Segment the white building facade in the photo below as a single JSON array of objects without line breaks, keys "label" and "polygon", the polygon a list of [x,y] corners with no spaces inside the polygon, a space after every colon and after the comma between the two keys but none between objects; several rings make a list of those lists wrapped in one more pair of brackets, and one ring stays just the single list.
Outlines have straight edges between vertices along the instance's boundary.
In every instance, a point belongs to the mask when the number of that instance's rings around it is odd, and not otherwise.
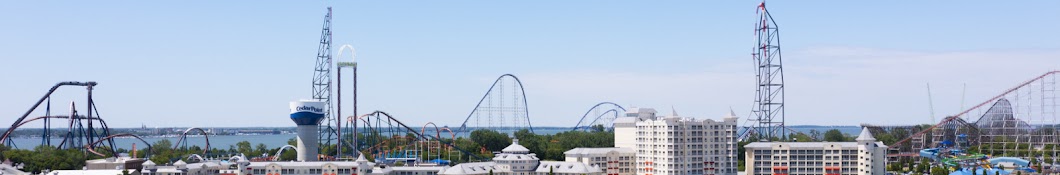
[{"label": "white building facade", "polygon": [[670,116],[657,116],[655,109],[645,108],[634,108],[626,112],[626,116],[615,120],[615,129],[616,147],[635,149],[635,166],[637,175],[736,175],[737,153],[736,143],[737,131],[737,118],[731,113],[720,121],[712,120],[700,120],[692,118],[679,117],[675,113]]},{"label": "white building facade", "polygon": [[779,174],[802,175],[878,175],[886,173],[886,152],[887,146],[881,142],[877,142],[867,129],[863,130],[854,142],[757,142],[746,145],[745,171],[747,175],[768,175]]},{"label": "white building facade", "polygon": [[577,148],[564,152],[566,162],[578,162],[583,163],[601,168],[605,175],[634,175],[636,172],[636,160],[635,162],[636,155],[634,150],[629,148]]}]

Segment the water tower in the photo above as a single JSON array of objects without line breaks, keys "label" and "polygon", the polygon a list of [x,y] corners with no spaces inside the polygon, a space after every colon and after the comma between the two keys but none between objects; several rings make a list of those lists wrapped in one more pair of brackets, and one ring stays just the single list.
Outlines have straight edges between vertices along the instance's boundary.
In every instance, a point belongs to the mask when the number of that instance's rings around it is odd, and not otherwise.
[{"label": "water tower", "polygon": [[298,101],[290,102],[290,108],[291,110],[290,117],[297,125],[297,161],[317,161],[319,137],[319,123],[325,118],[325,112],[324,110],[325,102],[323,102],[312,100],[302,100]]}]

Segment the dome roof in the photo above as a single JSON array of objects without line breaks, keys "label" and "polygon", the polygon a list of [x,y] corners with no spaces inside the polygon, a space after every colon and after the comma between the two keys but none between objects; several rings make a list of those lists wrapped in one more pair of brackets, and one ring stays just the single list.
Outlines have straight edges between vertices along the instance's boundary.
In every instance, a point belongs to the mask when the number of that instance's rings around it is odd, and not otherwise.
[{"label": "dome roof", "polygon": [[513,139],[513,143],[507,147],[503,149],[502,150],[503,153],[520,153],[525,154],[529,153],[530,150],[527,148],[523,146],[518,144],[518,139]]},{"label": "dome roof", "polygon": [[364,155],[362,154],[360,154],[358,158],[355,161],[355,162],[364,163],[368,162]]},{"label": "dome roof", "polygon": [[157,164],[150,160],[148,160],[143,163],[141,164],[144,166],[154,166]]},{"label": "dome roof", "polygon": [[176,165],[175,166],[187,165],[187,163],[182,160],[179,160],[172,165]]}]

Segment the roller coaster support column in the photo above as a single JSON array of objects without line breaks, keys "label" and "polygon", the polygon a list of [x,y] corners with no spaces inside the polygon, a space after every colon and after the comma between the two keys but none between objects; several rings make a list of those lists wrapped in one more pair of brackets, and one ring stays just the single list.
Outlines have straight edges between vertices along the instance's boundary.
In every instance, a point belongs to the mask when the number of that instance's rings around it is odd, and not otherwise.
[{"label": "roller coaster support column", "polygon": [[88,129],[87,127],[88,132],[87,141],[85,142],[91,143],[96,142],[92,139],[95,137],[95,131],[94,131],[92,119],[93,117],[92,113],[94,103],[93,105],[92,93],[94,85],[88,85],[87,88],[87,107],[88,105],[87,113],[86,115],[89,122],[88,123]]}]

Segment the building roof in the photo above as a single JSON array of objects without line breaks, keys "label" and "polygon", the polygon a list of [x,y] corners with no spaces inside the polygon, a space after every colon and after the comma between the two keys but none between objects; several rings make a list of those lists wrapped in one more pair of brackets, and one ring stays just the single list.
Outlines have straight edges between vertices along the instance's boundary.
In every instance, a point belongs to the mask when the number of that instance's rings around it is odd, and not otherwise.
[{"label": "building roof", "polygon": [[634,153],[636,152],[632,149],[628,148],[609,147],[605,148],[574,148],[563,153],[566,155],[578,155],[599,154],[606,154],[609,152],[615,151],[621,153]]},{"label": "building roof", "polygon": [[153,162],[154,161],[148,160],[146,161],[143,163],[142,162],[142,166],[154,166],[157,164]]},{"label": "building roof", "polygon": [[491,160],[539,160],[539,158],[537,158],[535,154],[518,154],[500,153],[502,154],[498,154]]},{"label": "building roof", "polygon": [[439,172],[443,171],[448,168],[450,167],[448,166],[390,166],[393,170],[398,171],[432,171]]},{"label": "building roof", "polygon": [[507,147],[503,149],[502,150],[503,153],[517,153],[524,154],[529,153],[530,150],[523,146],[518,144],[518,139],[513,139],[513,143]]},{"label": "building roof", "polygon": [[[354,167],[359,165],[359,162],[339,161],[328,161],[306,162],[291,161],[289,162],[250,162],[250,167],[263,167],[267,166],[271,164],[276,164],[283,167],[321,167],[326,164],[332,164],[337,166],[348,167]],[[369,165],[373,165],[372,163],[368,163]]]},{"label": "building roof", "polygon": [[187,163],[182,160],[179,160],[172,165],[177,166],[187,165]]},{"label": "building roof", "polygon": [[359,154],[359,157],[354,161],[357,162],[368,162],[364,155],[365,154]]},{"label": "building roof", "polygon": [[0,164],[0,174],[7,175],[28,175],[31,173],[27,173],[21,170],[8,164]]},{"label": "building roof", "polygon": [[596,165],[591,166],[587,164],[580,162],[573,162],[551,161],[541,161],[535,171],[539,173],[549,173],[550,170],[554,173],[562,173],[581,174],[585,174],[602,172],[600,168],[595,166]]},{"label": "building roof", "polygon": [[746,148],[761,148],[759,149],[771,148],[777,144],[782,144],[786,145],[790,147],[799,148],[822,148],[828,145],[835,144],[841,146],[839,147],[855,148],[858,146],[856,142],[754,142],[748,144],[743,147]]},{"label": "building roof", "polygon": [[858,141],[874,141],[876,140],[872,135],[867,127],[863,127],[863,129],[860,134],[855,140]]},{"label": "building roof", "polygon": [[638,120],[638,118],[634,117],[619,117],[615,119],[614,118],[613,123],[619,124],[620,123],[629,124],[633,124],[637,122]]},{"label": "building roof", "polygon": [[[771,149],[774,145],[779,144],[783,144],[793,148],[822,148],[829,145],[837,145],[843,148],[855,149],[860,145],[856,142],[755,142],[747,144],[743,148],[752,149]],[[878,147],[888,147],[882,142],[877,141],[873,143]]]},{"label": "building roof", "polygon": [[[122,170],[55,170],[48,173],[46,174],[49,175],[109,175],[122,174]],[[129,170],[129,173],[133,173],[137,170]]]},{"label": "building roof", "polygon": [[459,164],[447,169],[443,170],[440,174],[450,174],[454,175],[473,174],[483,174],[487,173],[491,170],[495,170],[495,174],[500,172],[493,166],[497,164],[494,162],[473,162],[471,163],[465,163]]}]

